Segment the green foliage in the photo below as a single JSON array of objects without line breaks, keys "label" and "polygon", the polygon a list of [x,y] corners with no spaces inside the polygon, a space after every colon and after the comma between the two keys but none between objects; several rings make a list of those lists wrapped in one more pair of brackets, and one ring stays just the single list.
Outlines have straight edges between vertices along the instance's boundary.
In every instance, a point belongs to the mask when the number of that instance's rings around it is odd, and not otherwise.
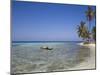
[{"label": "green foliage", "polygon": [[95,10],[94,12],[91,6],[88,6],[88,10],[86,12],[86,16],[88,21],[91,21],[95,16]]},{"label": "green foliage", "polygon": [[85,24],[86,23],[82,21],[81,21],[79,26],[78,24],[77,32],[79,37],[83,38],[83,40],[90,38],[89,37],[89,33],[88,29]]},{"label": "green foliage", "polygon": [[86,23],[82,21],[81,21],[79,26],[78,24],[77,32],[79,37],[83,39],[84,40],[86,40],[85,43],[89,43],[90,39],[94,38],[92,39],[96,40],[96,26],[92,28],[92,31],[91,28],[91,22],[95,17],[95,12],[90,5],[89,7],[88,5],[88,8],[86,12],[86,16],[88,23],[89,21],[88,25],[85,25]]}]

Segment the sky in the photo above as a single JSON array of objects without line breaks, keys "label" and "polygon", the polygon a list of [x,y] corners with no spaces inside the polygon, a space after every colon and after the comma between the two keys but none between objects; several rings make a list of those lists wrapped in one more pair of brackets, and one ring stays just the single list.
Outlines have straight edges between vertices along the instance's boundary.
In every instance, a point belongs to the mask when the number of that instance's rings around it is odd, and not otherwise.
[{"label": "sky", "polygon": [[[11,16],[12,20],[12,40],[15,41],[81,41],[82,39],[78,37],[77,30],[77,25],[79,25],[81,21],[85,21],[87,24],[85,12],[87,10],[87,6],[79,5],[64,4],[48,3],[32,2],[16,1],[12,1],[12,12]],[[91,23],[92,27],[93,26],[95,25],[95,21],[94,19]],[[95,10],[95,6],[93,6],[94,11]]]}]

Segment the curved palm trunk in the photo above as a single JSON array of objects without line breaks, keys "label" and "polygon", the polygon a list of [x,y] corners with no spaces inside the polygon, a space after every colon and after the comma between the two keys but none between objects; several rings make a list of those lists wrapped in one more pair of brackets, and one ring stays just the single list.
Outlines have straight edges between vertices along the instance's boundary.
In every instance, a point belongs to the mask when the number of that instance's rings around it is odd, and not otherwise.
[{"label": "curved palm trunk", "polygon": [[90,43],[91,41],[91,21],[89,19],[89,38],[88,39]]}]

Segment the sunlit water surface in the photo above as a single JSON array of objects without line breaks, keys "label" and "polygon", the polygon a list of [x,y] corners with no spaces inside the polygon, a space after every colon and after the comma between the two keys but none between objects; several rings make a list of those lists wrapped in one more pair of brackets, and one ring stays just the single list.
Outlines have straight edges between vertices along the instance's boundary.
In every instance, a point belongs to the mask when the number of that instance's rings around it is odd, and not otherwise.
[{"label": "sunlit water surface", "polygon": [[[15,43],[12,43],[12,51],[11,58],[12,56],[11,64],[12,62],[11,67],[11,72],[14,73],[29,73],[40,72],[44,72],[61,71],[68,70],[68,69],[76,66],[80,63],[84,62],[88,57],[89,59],[90,53],[90,49],[87,47],[81,46],[77,44],[80,42],[49,42],[51,43],[47,42],[30,42],[26,43],[22,42],[18,43],[19,42]],[[39,48],[42,46],[47,46],[54,49],[51,50],[47,50]]]}]

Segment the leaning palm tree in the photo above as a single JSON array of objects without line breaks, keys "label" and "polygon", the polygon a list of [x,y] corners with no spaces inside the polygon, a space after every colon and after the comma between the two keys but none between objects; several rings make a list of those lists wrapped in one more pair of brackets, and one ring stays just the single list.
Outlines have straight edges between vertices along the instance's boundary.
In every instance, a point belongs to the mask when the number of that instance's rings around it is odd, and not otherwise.
[{"label": "leaning palm tree", "polygon": [[90,37],[89,34],[88,28],[86,27],[85,22],[81,21],[80,24],[79,26],[78,24],[77,32],[79,37],[82,38],[82,39],[87,41],[89,38]]}]

